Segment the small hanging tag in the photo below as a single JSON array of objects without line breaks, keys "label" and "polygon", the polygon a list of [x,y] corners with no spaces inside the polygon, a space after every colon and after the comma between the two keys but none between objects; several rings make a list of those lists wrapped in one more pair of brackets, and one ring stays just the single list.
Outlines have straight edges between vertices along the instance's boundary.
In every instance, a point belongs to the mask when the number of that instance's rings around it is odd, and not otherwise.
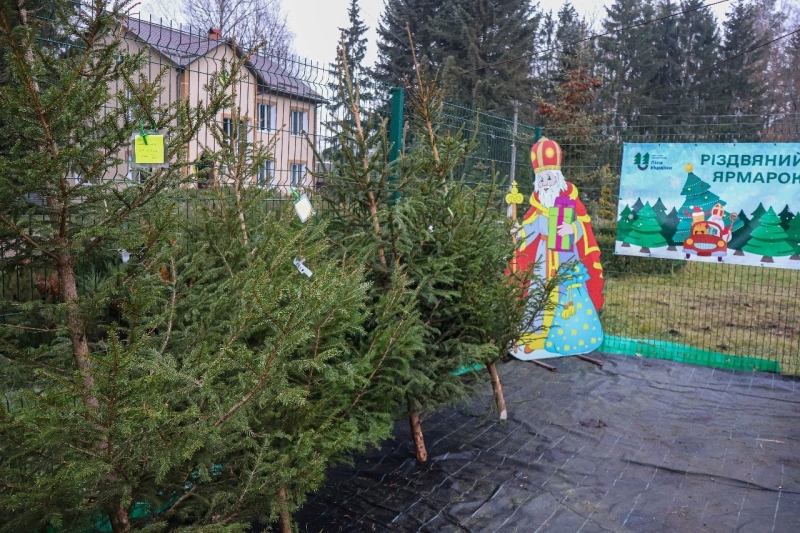
[{"label": "small hanging tag", "polygon": [[306,267],[303,263],[306,258],[302,257],[298,260],[296,257],[293,262],[296,267],[300,273],[305,275],[310,278],[312,275],[312,271]]},{"label": "small hanging tag", "polygon": [[167,151],[166,147],[167,141],[167,137],[163,133],[157,132],[145,132],[143,131],[133,134],[133,156],[132,165],[138,167],[164,167],[168,166],[166,158]]},{"label": "small hanging tag", "polygon": [[307,221],[310,216],[314,213],[311,203],[307,196],[304,194],[297,198],[294,202],[294,207],[297,214],[300,219],[303,223]]}]

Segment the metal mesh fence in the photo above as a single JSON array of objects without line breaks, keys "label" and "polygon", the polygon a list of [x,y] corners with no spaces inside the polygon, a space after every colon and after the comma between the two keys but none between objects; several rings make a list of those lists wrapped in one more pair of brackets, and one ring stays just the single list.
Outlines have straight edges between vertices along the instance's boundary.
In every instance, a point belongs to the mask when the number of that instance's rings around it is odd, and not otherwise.
[{"label": "metal mesh fence", "polygon": [[[578,188],[592,218],[604,265],[606,303],[602,316],[608,336],[605,350],[732,367],[756,368],[800,375],[800,271],[697,263],[613,255],[622,146],[624,142],[800,142],[800,116],[672,117],[641,117],[637,124],[625,126],[599,126],[590,132],[548,126],[544,130],[528,124],[513,124],[512,120],[445,103],[440,129],[476,138],[476,148],[463,170],[466,180],[488,180],[494,172],[505,178],[511,173],[512,142],[517,142],[514,176],[526,198],[530,195],[533,175],[527,151],[541,133],[561,143],[565,156],[563,172]],[[218,116],[222,135],[242,137],[247,143],[274,143],[273,159],[247,180],[249,185],[267,188],[272,192],[264,209],[275,209],[288,197],[290,186],[310,192],[322,185],[308,172],[326,165],[315,156],[334,146],[329,126],[336,109],[338,85],[332,66],[291,58],[257,54],[250,55],[235,90],[235,108]],[[159,104],[168,104],[182,97],[194,105],[207,99],[206,87],[212,76],[247,54],[225,37],[132,17],[126,21],[123,45],[131,54],[144,49],[150,63],[141,71],[142,79],[154,80],[160,73],[162,88]],[[190,186],[174,192],[179,211],[189,218],[196,203],[209,201],[205,188],[226,186],[224,167],[203,172],[203,152],[219,150],[218,140],[206,126],[188,147],[191,164],[185,171]],[[2,272],[0,300],[19,302],[56,296],[57,287],[52,286],[50,273],[21,269]],[[132,153],[127,150],[107,177],[127,187],[143,179],[131,164]],[[87,287],[97,282],[90,268],[82,283]],[[112,87],[112,93],[130,95],[130,87]],[[72,184],[80,184],[81,176],[74,175]],[[132,125],[140,118],[130,117]]]}]

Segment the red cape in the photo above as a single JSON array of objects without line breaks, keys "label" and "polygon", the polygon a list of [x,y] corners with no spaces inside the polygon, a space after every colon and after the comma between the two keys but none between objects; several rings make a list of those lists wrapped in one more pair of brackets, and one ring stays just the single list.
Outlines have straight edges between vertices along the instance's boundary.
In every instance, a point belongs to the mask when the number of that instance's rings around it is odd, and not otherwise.
[{"label": "red cape", "polygon": [[[590,278],[586,284],[589,295],[595,307],[599,311],[602,307],[604,302],[603,295],[603,287],[604,283],[602,267],[600,261],[600,253],[585,206],[577,196],[577,190],[573,184],[567,182],[567,189],[559,196],[572,198],[575,202],[576,217],[583,218],[584,235],[576,244],[580,260],[587,270]],[[534,263],[538,243],[544,237],[538,234],[531,243],[522,251],[516,250],[516,269],[525,270],[532,267]],[[541,215],[545,210],[538,201],[538,194],[534,193],[535,201],[522,220],[528,219],[537,212]]]}]

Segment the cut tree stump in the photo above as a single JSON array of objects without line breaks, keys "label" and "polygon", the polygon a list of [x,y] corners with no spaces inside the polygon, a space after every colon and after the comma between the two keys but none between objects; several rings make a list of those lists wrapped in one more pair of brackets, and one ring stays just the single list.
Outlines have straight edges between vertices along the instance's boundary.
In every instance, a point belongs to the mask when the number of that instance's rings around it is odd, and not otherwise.
[{"label": "cut tree stump", "polygon": [[424,436],[421,427],[421,423],[417,411],[411,407],[410,402],[409,403],[409,419],[410,427],[415,447],[416,458],[418,462],[423,463],[427,462],[427,453],[424,440]]},{"label": "cut tree stump", "polygon": [[502,386],[497,370],[495,361],[486,365],[490,374],[496,402],[500,419],[505,421],[507,418],[507,411],[503,393]]}]

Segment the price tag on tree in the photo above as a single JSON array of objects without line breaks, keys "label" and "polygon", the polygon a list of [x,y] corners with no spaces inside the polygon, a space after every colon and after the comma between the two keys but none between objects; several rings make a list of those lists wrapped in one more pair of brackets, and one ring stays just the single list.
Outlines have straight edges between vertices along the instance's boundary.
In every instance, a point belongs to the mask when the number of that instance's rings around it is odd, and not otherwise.
[{"label": "price tag on tree", "polygon": [[138,132],[133,135],[133,158],[132,165],[140,167],[154,167],[156,168],[168,166],[167,157],[167,138],[165,134],[158,132],[146,133],[148,132]]},{"label": "price tag on tree", "polygon": [[314,212],[311,203],[306,194],[300,195],[292,186],[291,190],[295,198],[294,205],[295,210],[302,223],[307,221]]}]

